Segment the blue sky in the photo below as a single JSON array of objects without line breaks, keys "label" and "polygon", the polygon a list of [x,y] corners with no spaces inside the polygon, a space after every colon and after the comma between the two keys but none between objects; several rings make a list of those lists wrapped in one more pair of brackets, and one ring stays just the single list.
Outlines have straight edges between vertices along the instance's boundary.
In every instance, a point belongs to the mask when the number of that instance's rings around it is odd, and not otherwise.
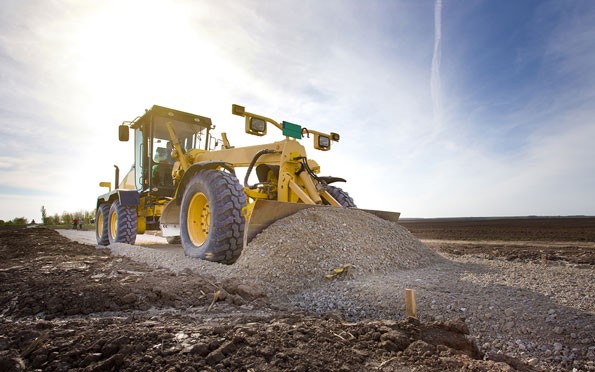
[{"label": "blue sky", "polygon": [[218,131],[226,131],[234,146],[282,139],[278,134],[256,139],[243,133],[243,120],[230,114],[231,103],[244,104],[248,110],[343,136],[328,154],[310,148],[309,156],[319,161],[323,173],[348,178],[344,187],[362,208],[400,211],[404,217],[547,215],[595,214],[595,71],[595,1],[473,1],[180,1],[109,0],[100,2],[2,0],[0,8],[0,220],[21,216],[39,219],[42,204],[51,213],[93,209],[101,180],[113,180],[113,164],[126,171],[133,163],[131,144],[117,142],[117,125],[142,113],[154,103],[211,117]]}]

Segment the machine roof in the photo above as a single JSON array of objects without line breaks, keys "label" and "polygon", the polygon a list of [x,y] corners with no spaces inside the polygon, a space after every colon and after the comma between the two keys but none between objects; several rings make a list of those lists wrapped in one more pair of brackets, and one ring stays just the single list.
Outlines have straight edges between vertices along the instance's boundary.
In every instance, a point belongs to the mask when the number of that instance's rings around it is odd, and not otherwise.
[{"label": "machine roof", "polygon": [[158,116],[166,118],[170,118],[191,124],[198,125],[204,128],[213,129],[213,126],[210,118],[185,112],[157,105],[153,105],[151,109],[146,110],[144,114],[135,120],[131,127],[136,128],[148,121],[151,115]]}]

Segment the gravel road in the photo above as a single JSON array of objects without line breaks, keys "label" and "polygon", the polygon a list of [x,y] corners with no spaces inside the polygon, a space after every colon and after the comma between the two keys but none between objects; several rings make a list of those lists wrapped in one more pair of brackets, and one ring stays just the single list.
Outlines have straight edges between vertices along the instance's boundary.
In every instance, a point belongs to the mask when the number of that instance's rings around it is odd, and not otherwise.
[{"label": "gravel road", "polygon": [[[227,266],[185,257],[180,245],[166,245],[165,239],[149,235],[138,236],[136,245],[116,244],[109,246],[113,255],[123,255],[156,267],[162,267],[177,272],[190,270],[213,276],[219,280],[234,277],[259,285],[273,301],[294,306],[315,312],[337,311],[349,319],[404,319],[404,289],[415,289],[419,320],[443,320],[464,318],[482,351],[513,355],[536,367],[551,370],[595,371],[595,273],[593,266],[554,262],[538,263],[514,262],[465,256],[438,255],[432,247],[433,242],[421,243],[402,227],[355,211],[337,209],[339,214],[322,213],[317,209],[308,209],[272,226],[252,242],[235,265]],[[73,240],[95,245],[94,232],[61,229],[60,233]],[[347,264],[351,266],[346,275],[326,280],[323,275]]]}]

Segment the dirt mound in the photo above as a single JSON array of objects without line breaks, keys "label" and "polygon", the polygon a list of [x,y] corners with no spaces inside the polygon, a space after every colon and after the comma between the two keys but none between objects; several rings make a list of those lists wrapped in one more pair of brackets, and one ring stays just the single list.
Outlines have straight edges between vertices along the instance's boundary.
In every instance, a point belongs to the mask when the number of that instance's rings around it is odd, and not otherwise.
[{"label": "dirt mound", "polygon": [[525,365],[513,358],[501,362],[495,357],[485,361],[466,325],[461,321],[423,323],[416,320],[398,321],[385,320],[350,323],[335,315],[315,317],[302,313],[275,310],[258,300],[253,288],[233,278],[217,283],[196,273],[183,272],[178,275],[163,269],[154,269],[126,258],[110,256],[106,250],[71,242],[51,230],[36,228],[0,232],[0,371],[42,370],[47,371],[85,370],[90,371],[182,370],[186,371],[253,370],[288,370],[303,371],[356,370],[489,371],[497,370],[508,371]]},{"label": "dirt mound", "polygon": [[48,319],[63,316],[120,311],[146,311],[150,309],[204,307],[210,304],[216,291],[220,290],[217,300],[236,306],[249,303],[253,306],[260,306],[261,293],[249,286],[230,282],[223,285],[212,278],[187,271],[176,275],[166,269],[152,269],[144,265],[125,258],[112,258],[107,249],[95,249],[94,247],[73,242],[59,235],[56,231],[43,228],[0,231],[0,318],[32,316]]},{"label": "dirt mound", "polygon": [[198,322],[191,317],[164,314],[160,316],[123,316],[111,318],[71,318],[53,322],[33,319],[1,324],[0,329],[7,336],[0,336],[0,341],[4,347],[0,354],[0,370],[15,371],[37,369],[47,371],[84,370],[94,371],[135,370],[153,370],[216,371],[225,370],[320,371],[383,370],[458,371],[462,370],[485,371],[514,371],[513,363],[527,371],[532,370],[513,358],[505,361],[483,360],[463,322],[454,322],[422,324],[414,320],[347,323],[335,318],[317,318],[295,314],[271,315],[258,318],[241,316]]},{"label": "dirt mound", "polygon": [[[363,276],[384,274],[400,270],[427,266],[443,261],[440,256],[428,248],[404,228],[394,223],[383,220],[371,214],[362,211],[342,208],[322,207],[303,210],[291,216],[275,222],[255,238],[244,250],[236,265],[239,274],[257,280],[273,292],[290,295],[305,289],[309,290],[328,283],[328,276],[356,279]],[[347,269],[340,273],[333,271],[340,268]]]}]

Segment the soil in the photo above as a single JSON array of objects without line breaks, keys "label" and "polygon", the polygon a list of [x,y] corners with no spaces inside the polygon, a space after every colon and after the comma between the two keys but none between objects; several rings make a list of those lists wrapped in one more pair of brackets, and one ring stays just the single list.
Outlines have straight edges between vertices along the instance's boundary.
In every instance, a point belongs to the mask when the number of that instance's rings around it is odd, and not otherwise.
[{"label": "soil", "polygon": [[433,248],[445,253],[455,255],[468,255],[488,259],[502,259],[510,261],[530,262],[562,261],[567,263],[595,265],[595,217],[568,217],[566,218],[530,218],[458,219],[438,219],[401,221],[400,224]]},{"label": "soil", "polygon": [[[110,250],[71,241],[53,230],[38,228],[0,230],[0,370],[174,370],[274,370],[499,371],[564,370],[595,371],[593,264],[595,219],[545,219],[538,224],[526,218],[494,222],[490,220],[402,222],[403,226],[443,256],[436,265],[374,276],[340,278],[308,292],[303,307],[268,295],[261,283],[233,276],[233,267],[215,267],[210,263],[184,258],[179,246],[153,248],[117,247],[118,252],[140,252],[141,261],[110,254]],[[395,285],[418,287],[419,319],[406,319],[399,301],[392,299]],[[353,306],[327,306],[334,303],[346,304],[344,296]],[[167,268],[172,257],[176,267]]]},{"label": "soil", "polygon": [[536,217],[532,218],[504,218],[434,219],[402,220],[398,223],[410,230],[414,235],[423,240],[431,239],[450,240],[491,241],[495,240],[506,241],[579,242],[595,242],[595,217],[573,217],[551,218]]},{"label": "soil", "polygon": [[176,274],[166,269],[156,269],[123,257],[111,257],[108,250],[73,242],[52,230],[41,228],[0,231],[0,371],[37,369],[51,371],[81,370],[98,371],[125,370],[350,370],[409,370],[413,367],[420,371],[457,370],[533,370],[518,360],[501,355],[482,355],[462,320],[423,323],[417,320],[372,320],[348,323],[340,314],[330,313],[320,316],[278,307],[270,303],[258,289],[236,280],[217,282],[213,278],[189,272]]}]

